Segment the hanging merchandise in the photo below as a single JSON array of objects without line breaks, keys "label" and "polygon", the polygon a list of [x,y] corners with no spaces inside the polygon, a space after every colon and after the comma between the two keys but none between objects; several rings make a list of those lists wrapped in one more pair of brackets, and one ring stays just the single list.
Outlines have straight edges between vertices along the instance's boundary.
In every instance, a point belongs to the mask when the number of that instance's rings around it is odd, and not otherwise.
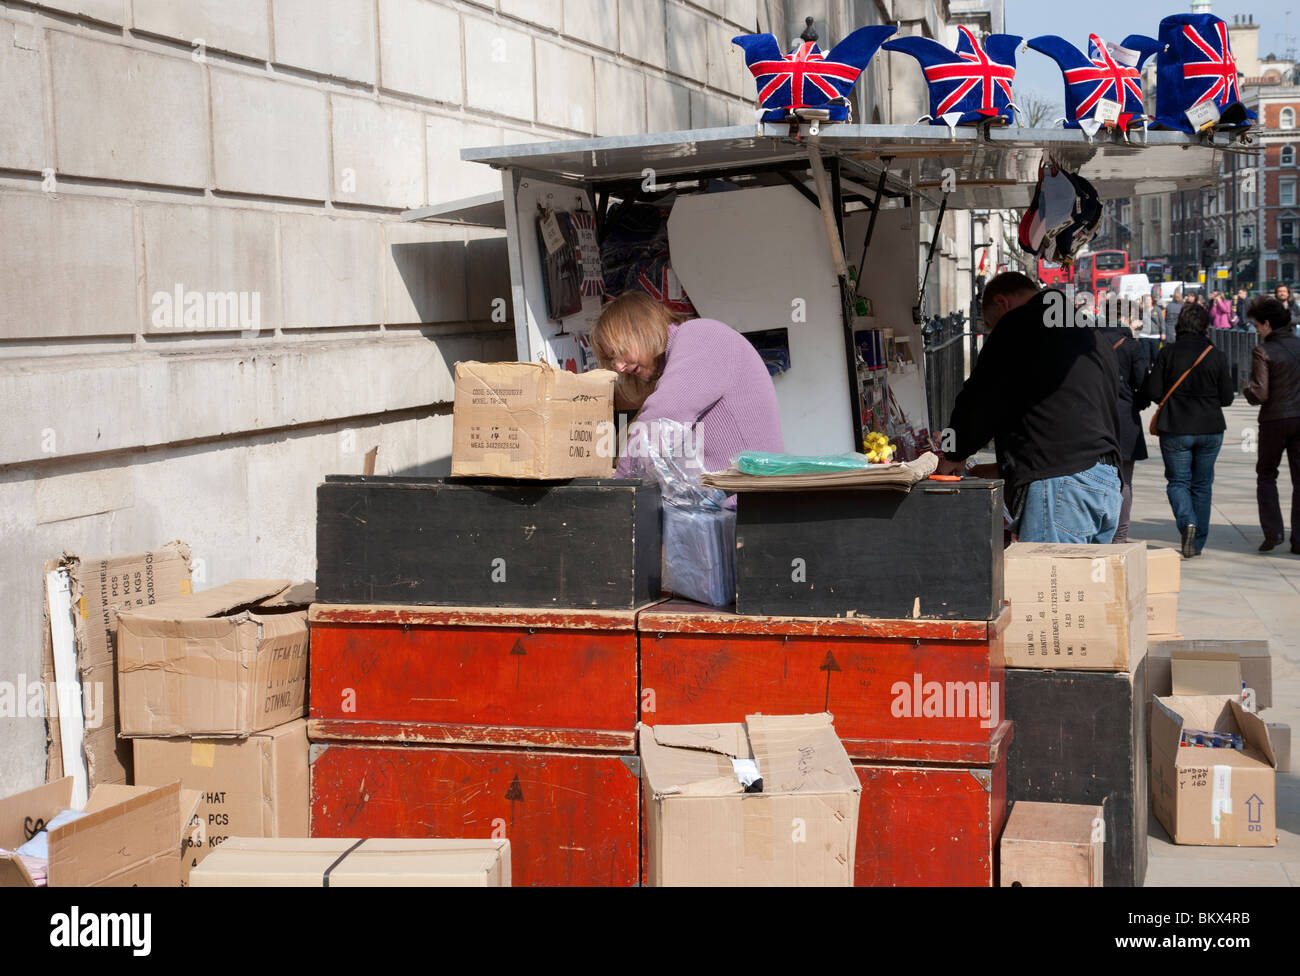
[{"label": "hanging merchandise", "polygon": [[543,282],[548,318],[557,321],[582,311],[581,275],[577,253],[577,239],[567,215],[540,206],[537,221],[537,234],[543,265]]},{"label": "hanging merchandise", "polygon": [[1160,23],[1158,40],[1134,34],[1124,40],[1124,47],[1135,49],[1151,44],[1158,50],[1155,124],[1163,128],[1192,133],[1208,129],[1245,127],[1256,119],[1256,114],[1246,109],[1240,98],[1237,63],[1231,52],[1227,27],[1224,21],[1210,14],[1181,14],[1165,17]]},{"label": "hanging merchandise", "polygon": [[1019,230],[1019,244],[1023,250],[1044,261],[1069,264],[1097,232],[1102,214],[1102,206],[1095,190],[1089,182],[1077,174],[1068,172],[1053,162],[1046,162],[1040,168],[1039,177],[1031,205],[1022,217]]},{"label": "hanging merchandise", "polygon": [[848,121],[850,109],[848,97],[857,79],[885,39],[897,31],[893,26],[874,26],[859,28],[837,44],[827,53],[823,53],[817,43],[817,35],[811,28],[812,18],[807,18],[807,27],[801,37],[801,42],[787,55],[782,54],[779,42],[772,34],[750,34],[733,38],[732,43],[742,48],[748,68],[755,78],[760,106],[759,114],[762,122],[782,122],[797,117],[796,109],[819,108],[829,111],[827,121],[840,122]]},{"label": "hanging merchandise", "polygon": [[632,200],[620,202],[610,209],[605,222],[605,231],[600,250],[606,296],[615,297],[632,290],[644,291],[678,315],[694,319],[698,314],[671,267],[668,245],[667,219],[671,209],[672,197],[664,201],[653,203]]},{"label": "hanging merchandise", "polygon": [[1096,34],[1090,34],[1087,57],[1073,45],[1059,36],[1047,35],[1029,39],[1027,46],[1053,59],[1061,69],[1065,83],[1065,128],[1083,128],[1092,135],[1102,124],[1116,126],[1122,131],[1145,123],[1140,73],[1144,61],[1158,50],[1158,43],[1148,38],[1129,37],[1140,42],[1136,49],[1106,42]]},{"label": "hanging merchandise", "polygon": [[967,26],[959,26],[958,44],[955,52],[928,38],[911,36],[890,40],[883,45],[885,49],[910,55],[920,62],[929,89],[930,107],[929,124],[952,126],[996,121],[1007,125],[1014,122],[1012,85],[1015,74],[1015,49],[1023,38],[1005,34],[990,34],[983,43]]},{"label": "hanging merchandise", "polygon": [[584,210],[564,214],[569,223],[572,237],[576,242],[576,256],[581,275],[580,292],[582,296],[604,296],[605,286],[601,266],[600,247],[596,232],[594,214]]}]

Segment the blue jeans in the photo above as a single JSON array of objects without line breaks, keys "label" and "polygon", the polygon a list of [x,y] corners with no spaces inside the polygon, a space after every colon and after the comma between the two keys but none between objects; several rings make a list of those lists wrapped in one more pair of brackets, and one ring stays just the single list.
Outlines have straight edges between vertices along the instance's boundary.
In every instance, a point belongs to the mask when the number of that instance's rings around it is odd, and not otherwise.
[{"label": "blue jeans", "polygon": [[1054,542],[1084,544],[1106,544],[1111,542],[1117,528],[1121,505],[1121,478],[1115,466],[1099,462],[1089,469],[1076,474],[1035,481],[1029,485],[1019,525],[1018,538],[1024,542]]},{"label": "blue jeans", "polygon": [[1194,435],[1161,435],[1160,443],[1167,482],[1167,494],[1179,533],[1189,524],[1196,525],[1195,552],[1201,552],[1206,542],[1211,514],[1212,487],[1214,474],[1214,465],[1221,448],[1223,435],[1219,433]]}]

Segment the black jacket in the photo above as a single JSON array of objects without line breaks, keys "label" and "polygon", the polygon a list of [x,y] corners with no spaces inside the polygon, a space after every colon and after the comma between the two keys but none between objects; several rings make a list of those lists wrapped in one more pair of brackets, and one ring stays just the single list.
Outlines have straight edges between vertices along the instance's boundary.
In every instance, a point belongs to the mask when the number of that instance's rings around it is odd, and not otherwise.
[{"label": "black jacket", "polygon": [[1272,332],[1253,349],[1251,375],[1244,392],[1249,403],[1261,406],[1258,419],[1264,421],[1300,417],[1300,340],[1292,329]]},{"label": "black jacket", "polygon": [[1007,499],[1014,499],[1018,490],[1031,482],[1085,471],[1106,456],[1119,454],[1118,367],[1110,342],[1095,329],[1045,325],[1046,297],[1054,293],[1065,322],[1071,323],[1070,304],[1062,293],[1048,290],[1005,315],[986,340],[970,377],[955,401],[949,424],[955,436],[955,449],[946,453],[953,460],[965,459],[994,438],[999,468],[1006,483]]},{"label": "black jacket", "polygon": [[1129,329],[1104,329],[1103,334],[1116,353],[1118,372],[1120,459],[1127,461],[1145,460],[1149,457],[1140,415],[1142,407],[1147,404],[1140,394],[1150,366],[1146,342],[1133,337]]},{"label": "black jacket", "polygon": [[[1222,408],[1232,404],[1234,397],[1233,383],[1226,356],[1219,349],[1211,348],[1210,352],[1181,383],[1159,412],[1157,427],[1159,434],[1184,435],[1222,433],[1227,428]],[[1212,344],[1207,337],[1185,332],[1173,343],[1162,348],[1143,388],[1143,393],[1148,400],[1158,404],[1183,373],[1190,368],[1204,349]]]}]

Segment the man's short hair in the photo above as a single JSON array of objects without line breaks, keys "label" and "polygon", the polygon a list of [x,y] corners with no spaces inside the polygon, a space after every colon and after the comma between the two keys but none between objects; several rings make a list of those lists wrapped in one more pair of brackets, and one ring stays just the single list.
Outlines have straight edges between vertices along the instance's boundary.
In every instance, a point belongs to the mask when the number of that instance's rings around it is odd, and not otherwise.
[{"label": "man's short hair", "polygon": [[1274,330],[1284,329],[1292,325],[1290,313],[1285,305],[1277,299],[1269,296],[1261,296],[1252,301],[1247,310],[1248,317],[1258,322],[1265,322]]},{"label": "man's short hair", "polygon": [[1210,323],[1210,312],[1205,306],[1197,304],[1188,304],[1183,307],[1179,315],[1176,326],[1176,334],[1180,335],[1190,333],[1203,336],[1207,334]]},{"label": "man's short hair", "polygon": [[984,309],[990,308],[994,300],[999,297],[1008,297],[1026,291],[1037,293],[1040,286],[1032,279],[1020,272],[1008,271],[999,274],[994,277],[985,285],[981,302]]}]

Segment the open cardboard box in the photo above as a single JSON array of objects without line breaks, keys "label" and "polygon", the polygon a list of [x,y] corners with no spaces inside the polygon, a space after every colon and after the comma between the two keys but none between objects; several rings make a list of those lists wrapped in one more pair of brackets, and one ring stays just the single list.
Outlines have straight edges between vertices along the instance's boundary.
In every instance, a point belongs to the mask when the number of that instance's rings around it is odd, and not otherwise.
[{"label": "open cardboard box", "polygon": [[[647,883],[651,886],[813,885],[852,886],[861,784],[827,714],[793,716],[748,716],[745,724],[639,726],[647,841]],[[746,792],[738,776],[737,761],[755,760],[762,784],[761,792]]]},{"label": "open cardboard box", "polygon": [[118,663],[121,733],[125,736],[244,736],[284,724],[305,715],[308,639],[305,605],[289,580],[240,580],[118,615]]},{"label": "open cardboard box", "polygon": [[[1244,710],[1234,696],[1173,696],[1154,699],[1151,716],[1152,760],[1152,801],[1155,814],[1176,844],[1240,847],[1271,847],[1277,844],[1275,791],[1276,761],[1265,725],[1259,717]],[[1180,745],[1183,728],[1201,731],[1237,732],[1245,739],[1245,750]]]},{"label": "open cardboard box", "polygon": [[[182,789],[178,781],[162,787],[128,786],[105,783],[94,787],[83,810],[88,815],[49,831],[48,885],[52,887],[123,886],[180,887],[182,840],[202,796],[198,791]],[[28,840],[26,827],[50,820],[71,806],[74,778],[67,777],[0,800],[0,847],[12,851]],[[0,855],[0,887],[33,886],[33,880],[19,857],[6,853]]]}]

